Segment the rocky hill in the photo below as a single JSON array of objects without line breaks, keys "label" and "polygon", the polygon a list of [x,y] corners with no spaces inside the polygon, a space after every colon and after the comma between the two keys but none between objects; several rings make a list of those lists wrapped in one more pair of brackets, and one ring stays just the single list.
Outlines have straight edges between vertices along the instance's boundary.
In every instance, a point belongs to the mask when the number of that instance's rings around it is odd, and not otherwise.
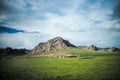
[{"label": "rocky hill", "polygon": [[119,54],[120,50],[120,49],[116,47],[111,47],[113,48],[109,48],[108,51],[111,52],[118,52]]},{"label": "rocky hill", "polygon": [[43,42],[38,44],[37,46],[32,49],[32,53],[45,52],[52,50],[63,49],[70,47],[77,47],[75,46],[68,41],[69,40],[64,40],[64,39],[60,37],[56,37],[56,38],[48,40],[47,42]]},{"label": "rocky hill", "polygon": [[95,50],[95,51],[99,49],[94,45],[91,45],[86,48],[90,50]]},{"label": "rocky hill", "polygon": [[30,52],[31,51],[24,48],[22,49],[14,49],[10,47],[6,47],[8,48],[0,48],[0,59],[2,59],[6,57],[11,55],[18,56],[26,54]]}]

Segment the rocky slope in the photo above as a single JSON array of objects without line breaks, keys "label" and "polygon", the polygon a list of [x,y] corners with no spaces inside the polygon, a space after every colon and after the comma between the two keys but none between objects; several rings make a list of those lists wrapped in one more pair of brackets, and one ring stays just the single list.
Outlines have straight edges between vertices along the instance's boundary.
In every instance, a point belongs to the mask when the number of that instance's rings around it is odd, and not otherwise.
[{"label": "rocky slope", "polygon": [[52,50],[63,49],[70,47],[77,47],[75,46],[68,41],[63,39],[64,38],[58,37],[55,38],[50,40],[49,40],[46,42],[40,43],[35,47],[32,49],[32,53],[44,52]]},{"label": "rocky slope", "polygon": [[30,52],[31,51],[24,48],[22,49],[14,49],[10,47],[6,47],[8,48],[0,48],[0,59],[6,58],[8,56],[15,55],[13,56],[18,56],[26,54]]},{"label": "rocky slope", "polygon": [[107,50],[110,52],[118,52],[119,54],[120,50],[120,49],[116,47],[113,47]]},{"label": "rocky slope", "polygon": [[95,50],[95,51],[99,49],[94,45],[91,45],[86,48],[90,50]]}]

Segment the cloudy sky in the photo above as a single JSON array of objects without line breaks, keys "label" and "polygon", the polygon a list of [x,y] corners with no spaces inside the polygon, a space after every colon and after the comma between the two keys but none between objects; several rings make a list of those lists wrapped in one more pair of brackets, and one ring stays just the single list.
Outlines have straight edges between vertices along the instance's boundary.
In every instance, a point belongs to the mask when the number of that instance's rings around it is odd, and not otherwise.
[{"label": "cloudy sky", "polygon": [[58,36],[68,40],[72,43],[76,45],[78,45],[87,46],[92,44],[97,46],[100,47],[110,47],[114,46],[116,47],[120,47],[120,0],[0,0],[0,47],[6,48],[4,47],[20,48],[24,48],[31,49],[38,44],[38,43],[47,41],[47,40]]}]

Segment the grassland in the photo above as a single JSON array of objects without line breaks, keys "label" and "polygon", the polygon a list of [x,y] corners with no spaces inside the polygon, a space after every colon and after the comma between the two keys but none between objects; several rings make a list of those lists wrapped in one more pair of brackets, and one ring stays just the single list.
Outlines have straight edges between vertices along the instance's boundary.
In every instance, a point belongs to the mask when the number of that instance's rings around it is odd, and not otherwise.
[{"label": "grassland", "polygon": [[[61,50],[55,51],[57,53],[63,52],[66,53],[73,53],[82,55],[79,57],[81,58],[31,58],[27,56],[33,56],[31,55],[27,55],[23,57],[17,57],[10,59],[8,59],[0,60],[0,76],[2,79],[3,80],[120,80],[120,67],[119,69],[120,63],[120,54],[118,53],[111,53],[103,51],[96,51],[73,49],[69,49],[65,50]],[[54,50],[49,52],[43,53],[41,54],[47,54],[54,53]],[[38,55],[40,54],[35,54]]]},{"label": "grassland", "polygon": [[64,53],[68,54],[66,53],[71,54],[79,54],[81,58],[82,57],[87,57],[92,56],[90,57],[103,56],[120,56],[120,53],[116,53],[110,52],[103,50],[96,51],[92,50],[81,49],[73,48],[67,48],[69,49],[64,49],[54,50],[46,52],[37,53],[35,54],[29,54],[24,56],[30,57],[29,56],[31,57],[32,55],[35,56],[35,55],[38,56],[36,55],[46,54],[44,55],[48,54],[57,53],[55,54],[60,53]]}]

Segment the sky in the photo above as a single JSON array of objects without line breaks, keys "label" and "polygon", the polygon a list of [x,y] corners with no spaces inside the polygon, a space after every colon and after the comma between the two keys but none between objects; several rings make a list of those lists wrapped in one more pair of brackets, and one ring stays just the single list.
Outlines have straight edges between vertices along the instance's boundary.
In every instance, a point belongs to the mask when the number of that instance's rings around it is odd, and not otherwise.
[{"label": "sky", "polygon": [[84,46],[95,45],[98,47],[116,47],[120,48],[120,0],[0,0],[0,47],[3,48],[7,47],[18,48],[24,48],[31,49],[39,43],[42,42],[46,42],[46,41],[55,37],[61,37],[64,39],[68,40],[73,44],[77,46]]}]

